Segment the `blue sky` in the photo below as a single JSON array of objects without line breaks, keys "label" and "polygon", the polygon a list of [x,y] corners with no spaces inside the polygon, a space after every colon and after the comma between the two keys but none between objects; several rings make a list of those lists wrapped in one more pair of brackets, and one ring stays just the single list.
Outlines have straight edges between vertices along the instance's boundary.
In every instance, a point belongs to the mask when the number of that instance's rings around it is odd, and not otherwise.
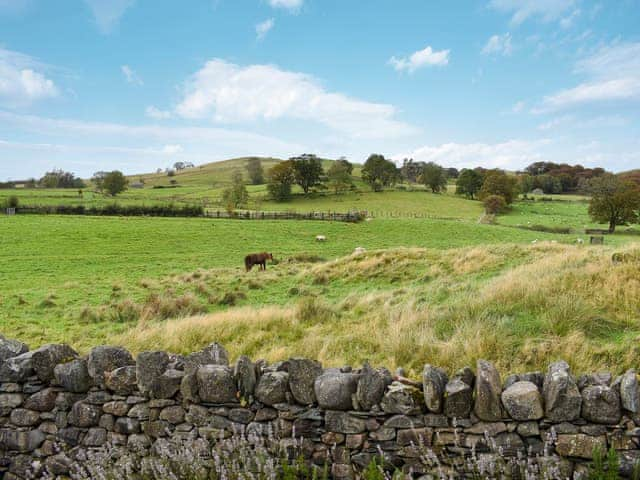
[{"label": "blue sky", "polygon": [[374,151],[398,160],[407,157],[459,167],[485,166],[517,169],[539,160],[598,165],[616,171],[640,167],[640,0],[493,0],[461,1],[391,0],[115,0],[0,0],[0,179],[37,176],[56,166],[86,177],[98,170],[119,168],[127,173],[145,172],[181,161],[201,163],[243,155],[288,156],[308,152],[360,162]]}]

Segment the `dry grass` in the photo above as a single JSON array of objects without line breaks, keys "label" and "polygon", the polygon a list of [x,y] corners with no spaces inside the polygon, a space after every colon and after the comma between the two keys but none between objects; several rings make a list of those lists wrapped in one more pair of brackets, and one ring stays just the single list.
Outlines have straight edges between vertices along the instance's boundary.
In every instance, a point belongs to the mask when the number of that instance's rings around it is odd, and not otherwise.
[{"label": "dry grass", "polygon": [[[234,357],[243,354],[274,360],[300,355],[318,358],[328,365],[357,364],[367,360],[393,368],[401,365],[415,376],[427,362],[451,369],[474,364],[479,357],[495,361],[504,373],[544,368],[551,361],[564,357],[576,371],[611,370],[617,372],[636,366],[640,347],[640,265],[639,261],[612,262],[613,250],[545,243],[527,246],[513,245],[443,251],[412,249],[378,251],[311,266],[297,274],[313,283],[319,278],[346,284],[343,298],[333,302],[306,296],[289,296],[289,305],[257,308],[236,308],[204,316],[141,324],[115,340],[137,351],[160,348],[186,353],[214,341],[224,343]],[[632,246],[620,251],[629,259],[639,258],[640,248]]]}]

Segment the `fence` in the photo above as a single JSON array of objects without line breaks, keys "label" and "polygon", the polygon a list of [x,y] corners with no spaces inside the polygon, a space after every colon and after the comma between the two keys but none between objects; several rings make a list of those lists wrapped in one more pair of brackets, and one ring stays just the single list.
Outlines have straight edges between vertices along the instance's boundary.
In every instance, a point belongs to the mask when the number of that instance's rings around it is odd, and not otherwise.
[{"label": "fence", "polygon": [[610,231],[607,229],[585,229],[585,234],[596,235],[605,235],[610,234]]},{"label": "fence", "polygon": [[328,212],[308,212],[304,213],[298,212],[255,211],[241,211],[209,210],[205,212],[205,216],[210,218],[225,219],[256,220],[321,220],[326,221],[357,222],[362,221],[366,216],[366,212],[350,212],[346,213]]}]

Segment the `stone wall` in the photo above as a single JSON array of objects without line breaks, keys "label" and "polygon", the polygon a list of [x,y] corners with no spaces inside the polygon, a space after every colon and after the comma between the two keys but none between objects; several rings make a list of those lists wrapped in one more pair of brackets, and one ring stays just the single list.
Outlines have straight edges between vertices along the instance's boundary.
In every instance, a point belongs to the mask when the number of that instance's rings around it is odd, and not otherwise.
[{"label": "stone wall", "polygon": [[318,361],[296,358],[270,365],[243,356],[230,366],[227,352],[218,343],[184,357],[159,351],[141,353],[135,358],[122,347],[98,346],[83,358],[67,345],[47,345],[31,352],[20,342],[0,338],[0,479],[24,479],[35,464],[45,466],[54,474],[65,475],[79,452],[108,444],[149,448],[161,438],[213,439],[243,434],[265,435],[276,430],[275,442],[302,437],[307,461],[320,465],[329,462],[334,477],[352,478],[376,456],[383,454],[386,464],[417,476],[430,472],[422,453],[424,446],[439,457],[440,471],[458,478],[463,477],[459,460],[470,455],[502,456],[528,455],[540,464],[552,462],[565,479],[584,471],[595,449],[616,448],[621,458],[621,475],[628,476],[640,455],[640,400],[636,373],[632,370],[615,379],[607,373],[573,377],[566,362],[555,362],[545,371],[502,377],[490,362],[479,360],[474,371],[468,367],[452,374],[426,364],[419,382],[367,364],[357,371],[349,367],[323,369]]}]

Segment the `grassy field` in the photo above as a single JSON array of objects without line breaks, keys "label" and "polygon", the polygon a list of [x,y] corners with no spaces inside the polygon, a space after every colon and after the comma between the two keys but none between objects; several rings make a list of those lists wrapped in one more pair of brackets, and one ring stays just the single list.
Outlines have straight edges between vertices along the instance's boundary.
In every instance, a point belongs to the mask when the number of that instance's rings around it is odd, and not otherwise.
[{"label": "grassy field", "polygon": [[[452,369],[485,356],[510,371],[537,368],[562,355],[580,370],[632,367],[640,328],[637,298],[640,293],[638,230],[623,228],[606,238],[606,247],[589,247],[584,228],[591,225],[586,198],[578,196],[553,196],[551,201],[519,200],[492,225],[481,223],[482,203],[455,196],[451,186],[445,194],[430,194],[420,187],[404,186],[374,194],[359,184],[359,191],[341,195],[324,194],[298,195],[285,204],[267,201],[264,186],[250,186],[251,208],[264,210],[331,211],[368,210],[374,218],[356,225],[336,222],[215,220],[203,218],[165,218],[0,215],[0,272],[0,333],[26,341],[33,347],[49,342],[67,342],[84,351],[99,343],[121,343],[134,351],[163,348],[186,353],[216,339],[228,345],[233,355],[244,353],[274,360],[297,354],[316,356],[328,364],[358,363],[366,359],[392,367],[405,366],[415,375],[426,360]],[[246,160],[238,159],[178,173],[179,188],[151,188],[169,183],[166,174],[144,176],[145,188],[128,190],[116,199],[120,204],[199,204],[217,210],[221,193],[232,172]],[[115,201],[91,190],[0,190],[0,198],[18,194],[22,205],[82,204],[96,207]],[[243,272],[243,258],[248,252],[271,250],[277,261],[267,272]],[[611,254],[621,250],[634,253],[630,264],[612,265]],[[369,250],[365,257],[350,256],[358,245]],[[540,231],[569,226],[569,235]],[[326,235],[328,242],[315,242],[316,235]]]}]

